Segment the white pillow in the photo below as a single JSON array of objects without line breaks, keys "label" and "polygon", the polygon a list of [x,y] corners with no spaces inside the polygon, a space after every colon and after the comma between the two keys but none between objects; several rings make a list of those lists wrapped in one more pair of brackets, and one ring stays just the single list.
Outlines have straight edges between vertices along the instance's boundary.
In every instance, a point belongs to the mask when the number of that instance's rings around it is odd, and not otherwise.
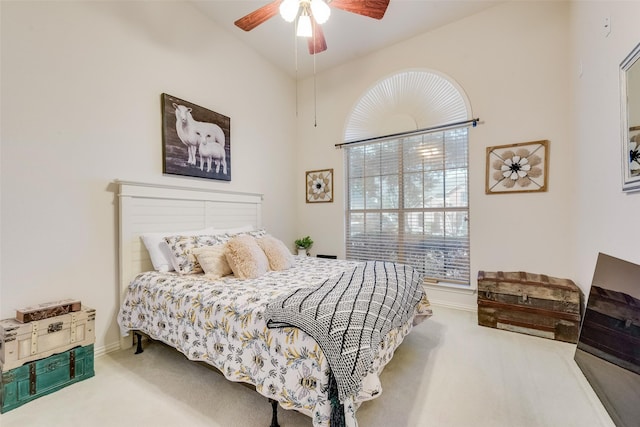
[{"label": "white pillow", "polygon": [[234,235],[236,234],[254,231],[254,227],[251,225],[246,225],[238,227],[237,227],[220,230],[223,232],[230,235]]},{"label": "white pillow", "polygon": [[164,238],[173,235],[181,235],[188,236],[224,233],[224,231],[215,230],[212,226],[204,229],[174,232],[163,232],[143,233],[140,236],[149,254],[152,263],[155,270],[161,272],[167,272],[175,270],[172,264],[172,254]]}]

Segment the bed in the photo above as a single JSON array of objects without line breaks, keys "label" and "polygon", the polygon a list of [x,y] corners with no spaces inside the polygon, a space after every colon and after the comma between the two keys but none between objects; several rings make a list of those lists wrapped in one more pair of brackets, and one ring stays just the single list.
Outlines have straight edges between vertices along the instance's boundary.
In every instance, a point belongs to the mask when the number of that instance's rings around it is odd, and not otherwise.
[{"label": "bed", "polygon": [[[428,300],[422,289],[422,277],[411,267],[390,263],[368,263],[292,255],[286,246],[261,226],[262,196],[258,194],[215,191],[173,186],[118,181],[119,191],[121,304],[117,318],[123,337],[121,344],[124,348],[132,346],[131,332],[140,333],[176,348],[190,360],[204,362],[218,369],[228,380],[251,384],[256,391],[286,409],[293,409],[310,416],[314,427],[343,425],[356,426],[356,410],[362,402],[379,396],[382,390],[379,375],[405,337],[413,327],[431,315]],[[176,271],[166,271],[153,265],[147,239],[151,235],[165,235],[165,242],[174,255],[184,254],[190,261],[175,265]],[[234,274],[220,274],[219,261],[223,258],[229,260]],[[264,251],[253,252],[261,262],[257,262],[242,250],[255,245]],[[222,247],[227,255],[212,263],[201,254],[219,255]],[[207,230],[207,234],[181,235],[182,230]],[[375,316],[364,310],[362,304],[377,308]],[[346,311],[347,295],[354,295],[351,309]],[[319,314],[328,304],[333,304],[330,315]],[[237,266],[250,257],[249,268]],[[312,311],[316,317],[311,321],[303,315]],[[255,263],[262,266],[256,275]],[[342,340],[335,346],[337,335]],[[269,266],[264,270],[264,258]]]}]

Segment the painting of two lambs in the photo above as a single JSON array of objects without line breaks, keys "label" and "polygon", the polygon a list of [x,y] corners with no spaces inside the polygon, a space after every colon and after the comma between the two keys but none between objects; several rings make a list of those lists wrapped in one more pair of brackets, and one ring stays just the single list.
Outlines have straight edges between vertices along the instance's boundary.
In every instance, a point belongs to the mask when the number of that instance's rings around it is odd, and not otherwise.
[{"label": "painting of two lambs", "polygon": [[230,118],[181,99],[162,93],[163,117],[163,173],[231,181],[230,146]]}]

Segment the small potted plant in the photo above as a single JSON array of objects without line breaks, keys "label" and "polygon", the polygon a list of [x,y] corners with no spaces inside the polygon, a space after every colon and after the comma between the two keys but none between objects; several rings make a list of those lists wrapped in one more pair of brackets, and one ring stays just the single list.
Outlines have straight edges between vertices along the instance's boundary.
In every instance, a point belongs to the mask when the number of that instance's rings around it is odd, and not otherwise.
[{"label": "small potted plant", "polygon": [[295,240],[295,243],[298,251],[298,255],[304,255],[304,256],[308,255],[308,250],[313,244],[313,240],[309,237],[311,236],[306,236]]}]

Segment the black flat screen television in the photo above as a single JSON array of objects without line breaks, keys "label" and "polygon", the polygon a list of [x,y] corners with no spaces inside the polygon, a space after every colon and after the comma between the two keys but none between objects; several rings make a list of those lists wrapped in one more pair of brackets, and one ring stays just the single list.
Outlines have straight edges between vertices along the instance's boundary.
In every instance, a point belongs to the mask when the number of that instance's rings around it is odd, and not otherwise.
[{"label": "black flat screen television", "polygon": [[640,266],[605,254],[599,253],[574,358],[616,425],[620,427],[640,427]]}]

